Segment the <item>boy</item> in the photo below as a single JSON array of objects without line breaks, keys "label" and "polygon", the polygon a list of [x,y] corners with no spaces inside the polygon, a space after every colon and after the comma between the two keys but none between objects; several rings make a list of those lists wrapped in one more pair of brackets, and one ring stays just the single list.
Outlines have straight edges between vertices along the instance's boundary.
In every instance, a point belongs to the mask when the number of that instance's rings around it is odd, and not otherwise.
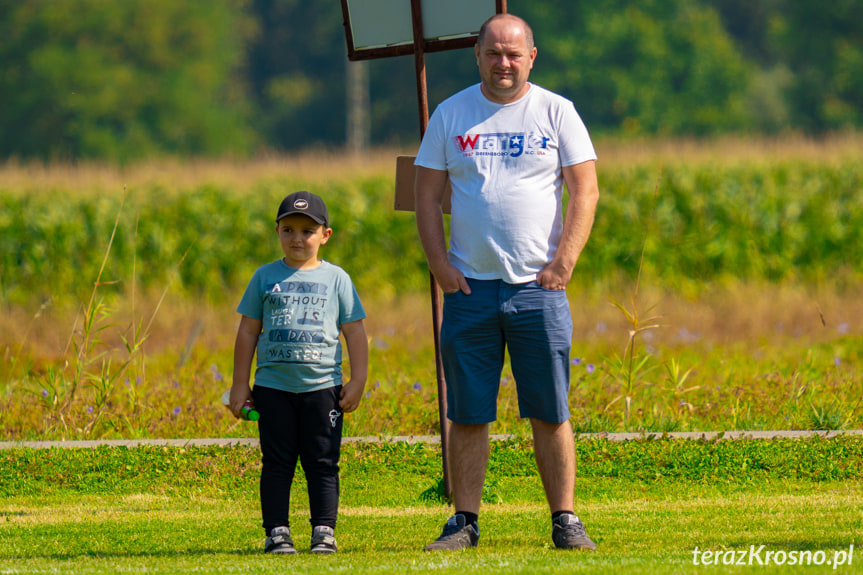
[{"label": "boy", "polygon": [[[353,412],[360,404],[368,373],[368,345],[363,320],[366,315],[349,275],[339,267],[317,258],[320,247],[328,242],[332,234],[327,207],[319,196],[302,190],[286,197],[278,208],[276,229],[285,257],[259,268],[254,274],[237,309],[241,316],[234,352],[234,369],[229,408],[237,418],[245,402],[252,398],[260,417],[258,422],[262,457],[260,492],[266,553],[296,554],[289,526],[290,490],[298,458],[306,475],[312,528],[311,553],[336,553],[335,529],[338,509],[340,446],[344,413]],[[351,380],[342,383],[340,331],[344,334],[351,367]],[[253,391],[249,385],[252,359],[257,351],[257,365]]]}]

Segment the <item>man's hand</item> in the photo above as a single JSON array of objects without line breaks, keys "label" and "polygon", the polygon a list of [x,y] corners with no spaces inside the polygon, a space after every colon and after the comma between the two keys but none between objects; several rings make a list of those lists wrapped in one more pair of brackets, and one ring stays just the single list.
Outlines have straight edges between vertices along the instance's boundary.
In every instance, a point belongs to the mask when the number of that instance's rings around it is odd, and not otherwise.
[{"label": "man's hand", "polygon": [[566,267],[556,261],[552,261],[541,270],[537,275],[536,280],[539,285],[545,289],[552,290],[565,290],[571,278],[573,271],[572,269],[566,269]]},{"label": "man's hand", "polygon": [[443,292],[447,294],[455,293],[460,291],[470,296],[471,290],[467,281],[462,272],[450,264],[446,264],[440,269],[436,270],[432,270],[435,279]]}]

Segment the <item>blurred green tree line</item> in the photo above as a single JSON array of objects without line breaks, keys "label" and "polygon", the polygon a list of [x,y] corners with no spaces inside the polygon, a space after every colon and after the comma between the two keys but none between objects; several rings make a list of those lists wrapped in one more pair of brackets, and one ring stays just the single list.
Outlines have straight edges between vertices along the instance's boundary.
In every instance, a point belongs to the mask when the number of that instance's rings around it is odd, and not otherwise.
[{"label": "blurred green tree line", "polygon": [[[63,159],[94,158],[121,161],[158,155],[243,155],[262,150],[287,150],[313,146],[342,146],[345,140],[347,67],[357,65],[347,61],[340,2],[333,0],[0,0],[0,157]],[[601,3],[582,0],[508,0],[508,11],[525,17],[534,28],[539,54],[531,79],[572,99],[592,132],[629,136],[804,132],[811,134],[860,128],[863,123],[863,1],[763,0],[609,0]],[[408,56],[368,62],[371,140],[375,145],[416,143],[418,132],[413,58]],[[474,57],[468,49],[426,55],[430,106],[477,80]]]}]

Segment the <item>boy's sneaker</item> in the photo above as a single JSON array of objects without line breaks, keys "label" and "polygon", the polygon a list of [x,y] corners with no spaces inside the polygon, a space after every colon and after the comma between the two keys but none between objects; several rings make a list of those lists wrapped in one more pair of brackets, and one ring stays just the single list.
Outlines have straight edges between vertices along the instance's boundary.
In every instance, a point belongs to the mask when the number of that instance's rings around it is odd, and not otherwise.
[{"label": "boy's sneaker", "polygon": [[553,520],[552,540],[557,548],[566,549],[579,549],[596,550],[596,544],[587,536],[584,525],[578,517],[573,514],[566,513]]},{"label": "boy's sneaker", "polygon": [[337,552],[337,546],[333,528],[326,526],[315,526],[311,539],[311,552],[318,554],[331,554]]},{"label": "boy's sneaker", "polygon": [[289,528],[285,526],[279,526],[272,529],[270,535],[265,542],[265,553],[282,554],[295,554],[297,553],[292,540]]},{"label": "boy's sneaker", "polygon": [[479,537],[479,529],[476,523],[467,525],[464,515],[457,514],[449,518],[443,529],[442,535],[436,540],[425,547],[426,551],[458,550],[477,546]]}]

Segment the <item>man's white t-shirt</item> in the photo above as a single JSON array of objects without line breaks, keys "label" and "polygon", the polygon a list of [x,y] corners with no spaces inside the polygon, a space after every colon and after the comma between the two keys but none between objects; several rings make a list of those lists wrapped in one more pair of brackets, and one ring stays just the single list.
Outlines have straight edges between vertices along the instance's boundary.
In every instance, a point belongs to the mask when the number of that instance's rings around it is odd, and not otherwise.
[{"label": "man's white t-shirt", "polygon": [[529,92],[516,101],[502,106],[486,99],[477,83],[440,103],[432,116],[415,161],[415,165],[448,172],[452,189],[452,209],[449,261],[467,277],[478,279],[501,279],[509,283],[523,283],[534,280],[538,272],[550,262],[558,247],[562,231],[562,200],[564,183],[560,167],[597,159],[587,131],[571,100],[529,83]]}]

